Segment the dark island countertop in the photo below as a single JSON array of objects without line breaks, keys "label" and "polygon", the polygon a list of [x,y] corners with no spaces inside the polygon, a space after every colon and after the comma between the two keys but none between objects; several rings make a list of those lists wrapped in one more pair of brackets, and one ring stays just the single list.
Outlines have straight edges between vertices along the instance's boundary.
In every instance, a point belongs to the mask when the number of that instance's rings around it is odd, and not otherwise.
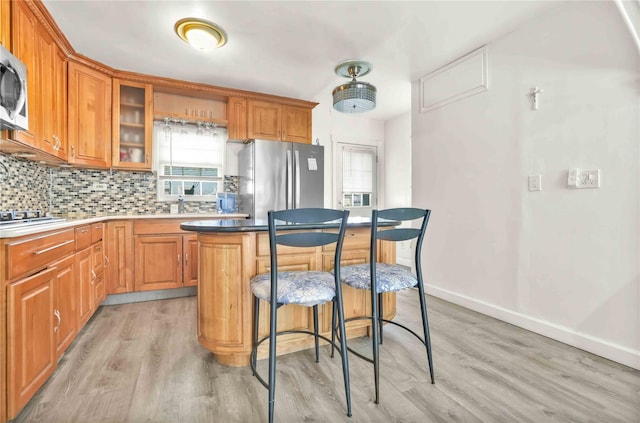
[{"label": "dark island countertop", "polygon": [[[224,220],[204,220],[190,221],[181,223],[180,228],[185,231],[218,233],[249,232],[264,232],[268,231],[268,223],[267,219],[228,219]],[[284,224],[276,226],[279,230],[310,229],[315,229],[334,228],[338,227],[338,223],[333,223],[330,222],[322,224]],[[349,217],[347,228],[371,227],[371,221],[370,217]],[[386,222],[379,222],[377,226],[396,226],[400,222],[392,221]]]}]

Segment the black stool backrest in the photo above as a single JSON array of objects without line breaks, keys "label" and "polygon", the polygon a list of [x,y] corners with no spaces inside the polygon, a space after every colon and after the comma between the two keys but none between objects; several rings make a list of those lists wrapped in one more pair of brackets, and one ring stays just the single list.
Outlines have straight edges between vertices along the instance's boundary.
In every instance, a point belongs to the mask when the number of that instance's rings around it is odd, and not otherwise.
[{"label": "black stool backrest", "polygon": [[[320,208],[302,208],[297,209],[274,211],[268,211],[268,218],[271,259],[272,291],[275,287],[277,271],[277,245],[283,245],[295,247],[305,247],[322,246],[336,242],[335,257],[337,280],[339,280],[339,264],[349,211]],[[336,228],[337,232],[319,232],[308,227],[314,224],[329,224],[328,228]],[[287,230],[300,230],[293,233],[281,232]]]},{"label": "black stool backrest", "polygon": [[[421,250],[426,229],[430,216],[431,210],[427,209],[413,208],[391,208],[393,209],[376,210],[372,210],[371,244],[370,248],[371,254],[370,259],[372,275],[375,275],[375,266],[377,254],[377,240],[383,240],[396,242],[417,239],[415,251],[415,258],[416,270],[419,280],[421,277]],[[383,220],[399,222],[412,221],[418,219],[423,219],[419,228],[406,228],[398,227],[387,229],[378,230],[378,224]]]}]

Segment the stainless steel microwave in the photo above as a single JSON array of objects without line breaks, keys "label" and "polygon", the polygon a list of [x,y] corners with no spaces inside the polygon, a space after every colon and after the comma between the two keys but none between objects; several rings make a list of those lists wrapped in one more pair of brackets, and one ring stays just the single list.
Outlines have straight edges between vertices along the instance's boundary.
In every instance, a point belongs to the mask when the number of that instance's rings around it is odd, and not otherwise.
[{"label": "stainless steel microwave", "polygon": [[0,45],[0,129],[28,130],[27,80],[27,70],[25,65],[5,48]]}]

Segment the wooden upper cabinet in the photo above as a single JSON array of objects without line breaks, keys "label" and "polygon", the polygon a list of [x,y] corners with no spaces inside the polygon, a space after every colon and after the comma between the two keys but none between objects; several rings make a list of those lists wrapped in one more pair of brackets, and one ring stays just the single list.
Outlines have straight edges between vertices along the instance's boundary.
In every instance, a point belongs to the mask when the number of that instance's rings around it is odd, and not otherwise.
[{"label": "wooden upper cabinet", "polygon": [[312,114],[311,110],[307,108],[293,106],[283,105],[281,110],[282,120],[282,140],[294,142],[312,144],[312,139],[311,126]]},{"label": "wooden upper cabinet", "polygon": [[249,100],[247,103],[247,133],[249,139],[262,139],[278,141],[287,141],[311,144],[311,109],[302,107],[283,105],[269,102]]},{"label": "wooden upper cabinet", "polygon": [[82,64],[71,61],[68,65],[68,135],[69,147],[68,162],[79,165],[96,168],[109,168],[111,164],[111,114],[112,80],[108,75]]},{"label": "wooden upper cabinet", "polygon": [[248,138],[247,133],[247,101],[245,98],[237,97],[229,97],[227,106],[228,128],[228,139],[233,140],[245,140]]},{"label": "wooden upper cabinet", "polygon": [[22,143],[36,148],[62,160],[67,160],[66,139],[66,58],[44,25],[38,22],[27,2],[11,2],[12,6],[13,26],[14,54],[24,62],[27,68],[29,131],[13,131],[12,138]]},{"label": "wooden upper cabinet", "polygon": [[0,44],[9,50],[11,50],[10,46],[11,36],[10,32],[11,24],[11,19],[10,0],[0,0]]},{"label": "wooden upper cabinet", "polygon": [[249,139],[261,139],[279,141],[281,140],[281,106],[278,104],[260,101],[249,100],[247,103],[247,109],[248,125],[247,130]]},{"label": "wooden upper cabinet", "polygon": [[36,18],[26,2],[20,1],[11,1],[11,24],[13,47],[12,51],[15,56],[23,62],[27,69],[27,94],[29,127],[29,131],[12,131],[11,138],[22,143],[33,147],[40,148],[36,135],[38,118],[40,111],[37,94],[39,84],[37,79],[38,69],[36,65],[36,49],[39,47],[36,42],[36,35],[38,23]]},{"label": "wooden upper cabinet", "polygon": [[151,170],[152,162],[153,103],[154,103],[152,84],[143,84],[113,79],[113,112],[112,119],[113,123],[112,158],[112,167],[136,170]]}]

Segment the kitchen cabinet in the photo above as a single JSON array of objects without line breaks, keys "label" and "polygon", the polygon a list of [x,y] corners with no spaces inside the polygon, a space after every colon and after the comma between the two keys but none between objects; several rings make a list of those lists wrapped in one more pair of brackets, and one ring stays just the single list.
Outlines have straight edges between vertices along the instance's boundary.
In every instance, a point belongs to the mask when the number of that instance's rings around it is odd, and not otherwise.
[{"label": "kitchen cabinet", "polygon": [[105,263],[106,267],[105,276],[107,283],[106,290],[108,294],[118,294],[122,293],[133,292],[134,288],[133,274],[134,258],[133,251],[134,247],[133,240],[133,222],[129,221],[113,221],[106,223],[105,250]]},{"label": "kitchen cabinet", "polygon": [[27,69],[27,100],[29,124],[29,131],[11,131],[11,138],[19,142],[36,148],[40,147],[36,134],[37,130],[38,115],[40,111],[38,104],[37,88],[39,84],[38,77],[38,68],[36,60],[36,50],[39,46],[36,42],[36,37],[38,22],[34,14],[31,10],[27,2],[19,1],[11,1],[11,22],[13,54],[24,63]]},{"label": "kitchen cabinet", "polygon": [[68,159],[69,163],[92,168],[109,168],[111,164],[111,116],[112,82],[111,77],[86,65],[71,60],[68,64],[68,142],[69,148]]},{"label": "kitchen cabinet", "polygon": [[237,97],[229,97],[227,105],[228,129],[228,139],[233,140],[244,140],[248,139],[247,132],[247,101],[245,98]]},{"label": "kitchen cabinet", "polygon": [[104,254],[102,237],[98,240],[92,237],[92,231],[99,227],[102,232],[102,222],[92,227],[91,225],[75,228],[76,248],[75,261],[76,273],[78,280],[78,327],[83,327],[91,317],[106,296],[104,280]]},{"label": "kitchen cabinet", "polygon": [[78,323],[77,310],[77,298],[78,286],[76,283],[75,256],[71,255],[51,265],[56,271],[56,277],[53,284],[53,300],[54,306],[53,315],[56,320],[53,328],[56,348],[56,359],[60,358],[64,352],[75,338],[78,330],[77,321]]},{"label": "kitchen cabinet", "polygon": [[311,109],[302,107],[285,105],[263,101],[247,100],[247,137],[250,139],[262,139],[278,141],[287,141],[311,144],[311,119],[312,121]]},{"label": "kitchen cabinet", "polygon": [[10,50],[11,32],[10,34],[11,26],[11,19],[10,0],[0,0],[0,44],[6,48]]},{"label": "kitchen cabinet", "polygon": [[66,137],[66,58],[44,25],[39,23],[28,2],[12,2],[14,54],[24,62],[27,68],[29,131],[12,131],[12,139],[20,142],[63,160],[67,160]]},{"label": "kitchen cabinet", "polygon": [[56,277],[56,268],[51,268],[9,285],[7,289],[8,359],[7,389],[8,393],[8,412],[9,418],[15,416],[53,372],[56,366],[54,328],[54,297],[53,288]]},{"label": "kitchen cabinet", "polygon": [[113,79],[113,111],[112,115],[113,125],[112,131],[113,135],[112,146],[112,166],[116,168],[136,170],[151,170],[152,156],[153,108],[153,88],[151,84],[145,84]]},{"label": "kitchen cabinet", "polygon": [[197,285],[197,235],[143,235],[135,237],[135,291],[141,291],[178,288]]}]

